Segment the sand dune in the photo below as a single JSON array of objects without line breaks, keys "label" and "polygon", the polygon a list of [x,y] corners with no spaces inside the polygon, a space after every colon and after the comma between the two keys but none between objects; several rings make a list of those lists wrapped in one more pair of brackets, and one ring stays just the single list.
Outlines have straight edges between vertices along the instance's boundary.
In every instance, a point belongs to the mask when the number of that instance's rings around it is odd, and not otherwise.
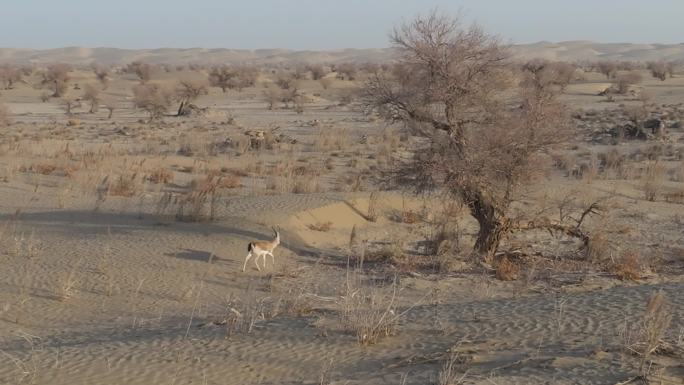
[{"label": "sand dune", "polygon": [[[118,65],[140,59],[152,63],[253,63],[266,64],[306,62],[311,63],[330,63],[351,61],[360,62],[381,62],[390,59],[394,53],[390,48],[369,49],[349,49],[330,51],[300,51],[281,49],[242,50],[221,48],[168,48],[135,50],[104,47],[93,48],[73,47],[40,50],[7,48],[0,48],[0,62],[37,63],[65,62],[75,64],[87,64],[91,62]],[[641,61],[658,60],[684,60],[684,44],[640,44],[618,43],[599,43],[584,41],[570,41],[561,43],[546,42],[512,45],[513,56],[518,59],[539,58],[570,61],[607,59]]]}]

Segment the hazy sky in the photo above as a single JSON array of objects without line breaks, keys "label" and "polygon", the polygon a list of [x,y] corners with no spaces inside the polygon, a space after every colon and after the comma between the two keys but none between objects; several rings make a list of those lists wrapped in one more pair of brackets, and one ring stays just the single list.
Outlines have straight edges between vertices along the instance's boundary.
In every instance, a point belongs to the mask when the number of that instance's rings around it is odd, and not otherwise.
[{"label": "hazy sky", "polygon": [[0,25],[0,47],[49,48],[68,46],[138,48],[176,47],[273,48],[308,49],[371,48],[387,46],[387,36],[393,26],[420,13],[426,13],[434,7],[453,12],[460,10],[467,20],[479,22],[489,32],[498,34],[508,43],[526,43],[540,41],[590,40],[608,42],[684,43],[684,0],[182,0],[2,0],[2,21]]}]

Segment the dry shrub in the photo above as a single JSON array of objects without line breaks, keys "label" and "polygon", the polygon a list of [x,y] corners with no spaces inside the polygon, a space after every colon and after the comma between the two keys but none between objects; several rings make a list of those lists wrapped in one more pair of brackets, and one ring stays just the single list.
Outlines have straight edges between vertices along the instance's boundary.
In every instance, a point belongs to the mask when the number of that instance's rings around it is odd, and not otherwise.
[{"label": "dry shrub", "polygon": [[586,255],[589,260],[593,263],[601,263],[607,260],[610,256],[611,250],[610,243],[607,232],[597,229],[589,234],[589,238],[587,244],[586,251]]},{"label": "dry shrub", "polygon": [[495,275],[497,279],[504,281],[510,281],[517,280],[520,275],[520,266],[514,262],[507,256],[502,256],[498,261],[495,266]]},{"label": "dry shrub", "polygon": [[191,182],[189,186],[189,190],[183,193],[177,193],[169,192],[162,195],[157,203],[156,212],[160,216],[170,210],[175,211],[175,217],[177,221],[192,222],[198,222],[208,220],[214,220],[216,216],[216,208],[221,195],[220,190],[222,183],[222,178],[211,176],[201,179],[196,179]]},{"label": "dry shrub", "polygon": [[642,357],[639,371],[642,376],[646,377],[648,373],[648,369],[646,363],[650,355],[657,350],[666,331],[670,324],[672,317],[667,300],[663,292],[660,291],[651,295],[647,304],[642,326],[641,341],[642,348],[640,352]]},{"label": "dry shrub", "polygon": [[628,280],[635,281],[641,278],[640,273],[642,269],[641,257],[638,253],[631,251],[624,254],[618,259],[614,263],[613,270],[616,276],[621,280]]},{"label": "dry shrub", "polygon": [[648,165],[642,178],[642,189],[644,193],[645,198],[649,201],[655,201],[658,196],[662,190],[663,181],[663,177],[665,173],[665,169],[663,165],[656,162]]},{"label": "dry shrub", "polygon": [[75,294],[77,282],[78,283],[75,269],[72,269],[68,272],[61,275],[58,280],[57,291],[56,296],[59,301],[65,301],[73,297],[74,293]]},{"label": "dry shrub", "polygon": [[108,188],[108,195],[113,196],[131,197],[135,195],[139,190],[140,186],[137,173],[123,173],[116,178],[113,182],[109,183]]},{"label": "dry shrub", "polygon": [[184,194],[178,201],[176,219],[180,221],[193,222],[197,222],[205,220],[213,220],[215,217],[215,211],[220,195],[221,178],[210,176],[200,180],[194,179],[190,185],[190,191]]},{"label": "dry shrub", "polygon": [[400,263],[403,258],[404,254],[403,246],[400,240],[379,248],[365,252],[362,260],[358,259],[360,257],[353,257],[351,261],[357,262],[361,264],[366,263],[374,263],[381,264],[385,263],[389,264]]},{"label": "dry shrub", "polygon": [[370,345],[375,344],[384,338],[395,334],[398,326],[398,322],[401,315],[395,312],[395,305],[397,287],[396,280],[391,285],[391,293],[381,294],[379,288],[369,284],[365,284],[360,274],[352,272],[348,272],[346,291],[342,301],[341,322],[344,329],[355,335],[359,344],[364,345]]},{"label": "dry shrub", "polygon": [[334,223],[330,222],[321,223],[323,222],[318,222],[315,224],[311,224],[307,226],[310,230],[322,232],[327,232],[331,230],[333,224]]},{"label": "dry shrub", "polygon": [[166,184],[172,182],[174,179],[174,173],[169,170],[165,168],[161,167],[156,169],[149,174],[146,179],[152,183],[157,184],[161,183],[162,184]]}]

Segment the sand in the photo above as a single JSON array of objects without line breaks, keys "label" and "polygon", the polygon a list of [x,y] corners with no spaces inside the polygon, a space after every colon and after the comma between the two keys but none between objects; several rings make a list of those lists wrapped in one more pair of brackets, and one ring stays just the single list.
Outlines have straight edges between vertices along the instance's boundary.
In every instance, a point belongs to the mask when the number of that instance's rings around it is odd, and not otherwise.
[{"label": "sand", "polygon": [[[421,242],[431,230],[429,223],[444,210],[444,201],[394,190],[377,193],[377,221],[368,220],[371,183],[364,178],[353,192],[355,172],[371,173],[387,161],[383,153],[404,146],[393,129],[335,101],[348,85],[342,81],[330,91],[322,90],[318,82],[305,81],[305,92],[318,95],[301,116],[289,110],[266,111],[261,86],[224,94],[214,88],[196,104],[211,107],[211,116],[185,118],[165,117],[162,125],[147,124],[143,112],[131,109],[126,91],[137,82],[128,76],[116,77],[106,93],[121,96],[113,121],[106,118],[106,111],[88,115],[86,106],[67,118],[57,101],[39,102],[40,91],[24,84],[1,95],[16,121],[7,129],[0,156],[0,384],[434,384],[445,358],[455,353],[458,375],[464,384],[614,384],[635,377],[639,358],[630,351],[649,296],[660,290],[667,296],[672,321],[664,336],[665,348],[653,355],[653,374],[664,384],[682,383],[684,376],[682,334],[684,330],[684,246],[681,203],[644,200],[640,179],[573,179],[551,170],[529,187],[530,204],[573,190],[584,199],[612,196],[605,222],[595,219],[592,226],[620,226],[616,251],[636,250],[654,263],[638,282],[621,281],[600,266],[588,266],[572,241],[539,233],[509,240],[514,247],[539,253],[535,276],[510,282],[496,280],[490,270],[475,268],[455,256],[450,272],[406,268],[420,258]],[[399,322],[393,334],[371,345],[361,345],[342,322],[345,301],[354,296],[368,302],[396,294],[393,312]],[[212,221],[186,222],[177,220],[175,206],[160,211],[163,194],[184,192],[212,171],[224,177],[239,175],[239,187],[221,189]],[[274,129],[297,140],[297,144],[280,143],[272,150],[239,152],[206,145],[244,137],[245,129]],[[369,261],[361,273],[347,269],[351,229],[364,241],[369,251],[404,249],[392,264]],[[282,231],[282,243],[275,251],[275,265],[258,272],[252,263],[241,272],[249,241],[271,239],[273,225]],[[593,73],[584,83],[570,85],[564,99],[574,107],[608,108],[595,93],[608,83]],[[665,82],[647,80],[642,86],[654,92],[654,99],[667,103],[684,96],[684,77]],[[123,175],[136,175],[131,197],[100,195],[103,179],[114,180]],[[614,147],[576,139],[578,160]],[[465,213],[458,220],[465,251],[477,227]],[[349,273],[356,275],[374,294],[347,291]],[[146,177],[160,167],[172,173],[174,180],[156,185]],[[254,321],[250,330],[223,324],[237,313]],[[631,142],[617,147],[626,152],[653,146],[653,142]],[[91,72],[78,70],[73,81],[82,84],[93,81]],[[682,129],[674,130],[670,144],[681,147]],[[678,192],[683,181],[668,180],[665,187]],[[155,81],[170,83],[176,74],[159,74]],[[308,167],[317,171],[300,176],[295,170]],[[57,166],[53,172],[39,172],[46,164]],[[78,51],[79,57],[91,57],[92,51]],[[330,230],[318,229],[330,221]]]}]

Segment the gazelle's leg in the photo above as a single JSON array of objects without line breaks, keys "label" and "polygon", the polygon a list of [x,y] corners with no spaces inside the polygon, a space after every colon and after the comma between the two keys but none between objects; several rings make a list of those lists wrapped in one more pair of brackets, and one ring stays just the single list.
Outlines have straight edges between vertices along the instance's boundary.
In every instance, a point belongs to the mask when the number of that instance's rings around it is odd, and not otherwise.
[{"label": "gazelle's leg", "polygon": [[257,254],[255,258],[255,264],[258,271],[261,271],[261,267],[260,269],[258,262],[260,256],[263,256],[263,254],[259,253],[261,254]]},{"label": "gazelle's leg", "polygon": [[245,271],[247,262],[251,259],[253,255],[251,251],[247,254],[247,255],[244,262],[242,271],[244,272]]},{"label": "gazelle's leg", "polygon": [[272,257],[272,266],[274,270],[275,268],[275,263],[274,254],[271,252],[267,253]]}]

